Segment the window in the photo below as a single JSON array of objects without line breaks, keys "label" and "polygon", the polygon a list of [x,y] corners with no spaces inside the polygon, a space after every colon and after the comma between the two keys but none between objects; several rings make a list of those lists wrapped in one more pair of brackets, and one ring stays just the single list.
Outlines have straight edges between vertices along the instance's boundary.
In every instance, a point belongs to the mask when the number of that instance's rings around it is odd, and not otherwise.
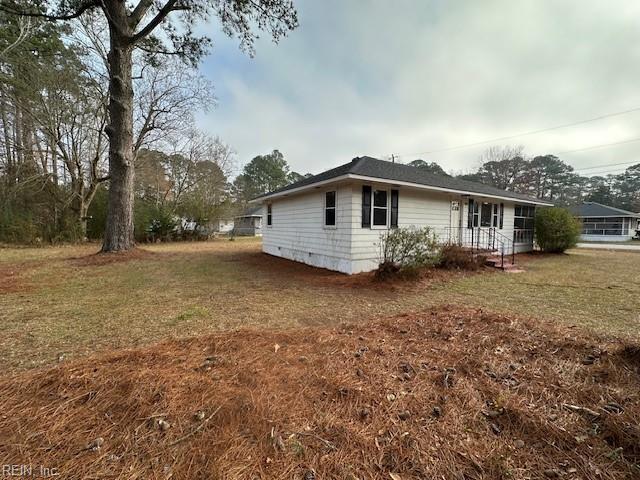
[{"label": "window", "polygon": [[628,232],[628,226],[625,229],[624,218],[606,217],[599,218],[593,217],[583,218],[582,229],[582,233],[589,235],[626,235]]},{"label": "window", "polygon": [[469,199],[468,222],[468,228],[477,227],[486,227],[503,228],[504,208],[503,204],[500,205],[488,202],[484,202],[480,203],[473,200],[474,199]]},{"label": "window", "polygon": [[481,212],[480,227],[491,227],[492,217],[492,213],[493,209],[491,203],[483,202],[482,205]]},{"label": "window", "polygon": [[387,224],[388,196],[388,192],[385,190],[373,190],[373,201],[372,210],[373,226],[386,226]]},{"label": "window", "polygon": [[325,193],[325,205],[324,226],[336,226],[336,191],[330,191]]},{"label": "window", "polygon": [[269,204],[267,206],[267,225],[270,226],[272,225],[272,206],[273,205]]},{"label": "window", "polygon": [[535,206],[531,206],[515,205],[514,214],[514,229],[527,230],[533,230],[534,226]]},{"label": "window", "polygon": [[469,199],[468,206],[468,228],[471,228],[480,226],[480,221],[479,204],[472,199]]},{"label": "window", "polygon": [[399,198],[399,190],[393,189],[389,191],[385,190],[374,190],[371,186],[365,185],[362,188],[362,228],[368,228],[385,227],[398,228]]}]

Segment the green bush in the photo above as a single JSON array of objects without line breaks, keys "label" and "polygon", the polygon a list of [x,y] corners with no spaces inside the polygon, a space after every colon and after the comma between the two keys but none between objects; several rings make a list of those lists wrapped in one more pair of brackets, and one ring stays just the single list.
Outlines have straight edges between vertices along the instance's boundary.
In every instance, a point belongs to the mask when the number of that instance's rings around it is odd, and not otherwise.
[{"label": "green bush", "polygon": [[396,275],[409,276],[417,275],[420,269],[437,264],[438,254],[438,247],[437,238],[430,227],[419,228],[411,227],[392,229],[382,234],[380,238],[379,267],[376,273],[377,277],[383,279]]},{"label": "green bush", "polygon": [[574,247],[579,240],[581,229],[579,221],[573,217],[569,211],[563,208],[557,207],[550,207],[541,209],[536,211],[535,226],[535,234],[537,243],[542,251],[553,253],[561,253],[570,248]]},{"label": "green bush", "polygon": [[108,195],[108,190],[104,185],[100,185],[89,207],[88,213],[87,230],[87,238],[95,240],[101,240],[104,234],[106,224]]},{"label": "green bush", "polygon": [[63,187],[45,183],[34,183],[19,187],[12,185],[3,184],[0,177],[0,243],[11,243],[31,245],[39,245],[49,243],[74,242],[82,239],[75,216],[68,205],[63,205],[51,199],[52,192],[63,197],[68,193]]},{"label": "green bush", "polygon": [[136,241],[140,242],[169,241],[174,239],[176,233],[177,223],[175,216],[169,208],[139,198],[134,205],[134,233]]}]

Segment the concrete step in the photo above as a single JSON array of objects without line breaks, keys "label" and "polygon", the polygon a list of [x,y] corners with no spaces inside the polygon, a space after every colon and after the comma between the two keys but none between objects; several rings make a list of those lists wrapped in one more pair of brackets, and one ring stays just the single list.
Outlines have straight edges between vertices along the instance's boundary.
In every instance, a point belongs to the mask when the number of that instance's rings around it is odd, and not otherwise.
[{"label": "concrete step", "polygon": [[502,258],[494,256],[495,257],[490,257],[486,259],[486,265],[496,268],[501,269],[506,272],[513,273],[519,273],[525,271],[521,267],[515,264],[511,263],[511,257],[505,257],[504,262],[501,266]]}]

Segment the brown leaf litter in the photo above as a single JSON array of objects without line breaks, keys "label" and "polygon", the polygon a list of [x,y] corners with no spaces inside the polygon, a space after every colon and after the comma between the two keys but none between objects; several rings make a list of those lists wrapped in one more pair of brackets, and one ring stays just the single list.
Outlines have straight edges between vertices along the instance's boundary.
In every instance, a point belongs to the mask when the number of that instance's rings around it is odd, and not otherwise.
[{"label": "brown leaf litter", "polygon": [[61,364],[53,368],[14,373],[0,378],[0,463],[42,465],[56,468],[62,478],[175,479],[443,479],[640,479],[640,347],[621,344],[572,329],[479,311],[445,308],[354,325],[274,331],[246,330],[164,343],[140,349],[120,351]]}]

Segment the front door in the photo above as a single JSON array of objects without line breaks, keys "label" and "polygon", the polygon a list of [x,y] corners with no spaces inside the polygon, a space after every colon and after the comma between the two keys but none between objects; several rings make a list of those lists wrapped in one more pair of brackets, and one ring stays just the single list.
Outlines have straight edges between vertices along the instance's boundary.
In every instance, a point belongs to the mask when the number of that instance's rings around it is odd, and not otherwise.
[{"label": "front door", "polygon": [[450,236],[449,240],[458,244],[461,240],[461,217],[460,213],[461,205],[459,200],[452,200],[450,206]]}]

